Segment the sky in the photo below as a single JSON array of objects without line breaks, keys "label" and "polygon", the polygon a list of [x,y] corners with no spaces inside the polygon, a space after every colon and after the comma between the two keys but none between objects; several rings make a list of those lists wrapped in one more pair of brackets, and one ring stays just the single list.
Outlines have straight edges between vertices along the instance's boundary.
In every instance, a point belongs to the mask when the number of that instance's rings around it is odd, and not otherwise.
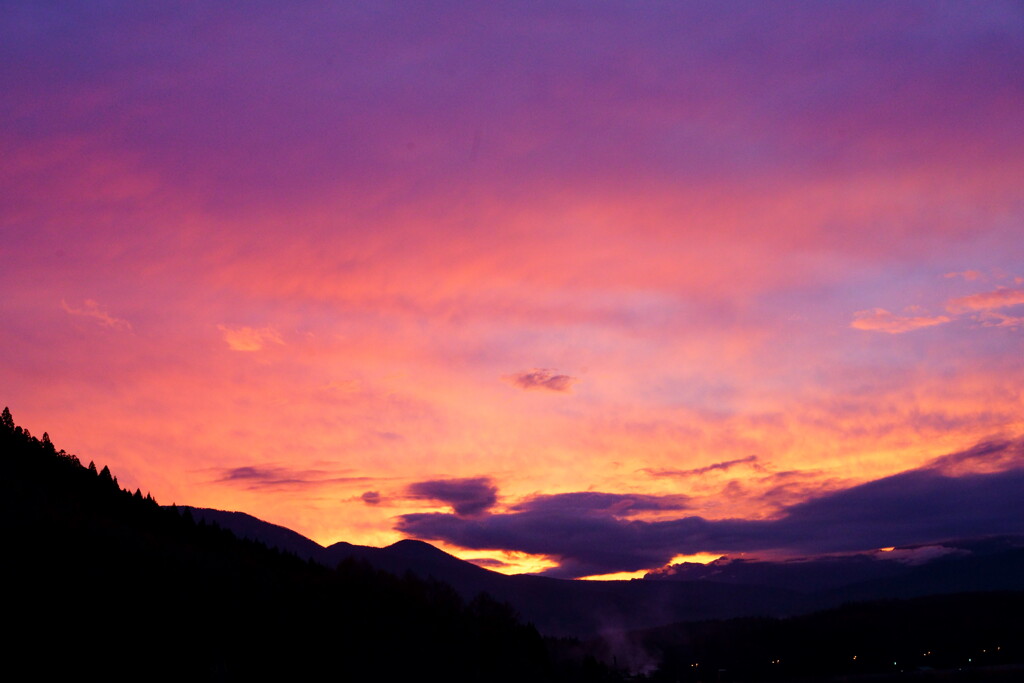
[{"label": "sky", "polygon": [[0,396],[18,423],[167,503],[245,511],[319,541],[385,545],[411,536],[496,570],[568,577],[634,577],[685,557],[783,557],[862,550],[1024,529],[1024,235],[1024,6],[1017,2],[316,2],[0,3]]}]

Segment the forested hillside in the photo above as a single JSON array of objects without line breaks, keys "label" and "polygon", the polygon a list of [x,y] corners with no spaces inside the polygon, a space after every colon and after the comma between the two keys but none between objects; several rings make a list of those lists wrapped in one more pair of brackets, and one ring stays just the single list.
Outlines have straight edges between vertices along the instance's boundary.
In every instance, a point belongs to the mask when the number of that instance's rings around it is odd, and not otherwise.
[{"label": "forested hillside", "polygon": [[601,666],[553,662],[542,639],[533,627],[520,623],[510,608],[483,595],[467,603],[445,584],[386,574],[354,561],[331,569],[247,540],[169,508],[160,508],[150,495],[122,490],[112,473],[56,448],[45,433],[39,440],[17,425],[6,408],[0,426],[3,504],[0,520],[7,578],[4,616],[14,633],[4,641],[5,665],[47,680],[56,675],[99,675],[105,678],[204,680],[300,680],[325,677],[340,680],[415,680],[427,677],[449,681],[597,680],[611,675]]}]

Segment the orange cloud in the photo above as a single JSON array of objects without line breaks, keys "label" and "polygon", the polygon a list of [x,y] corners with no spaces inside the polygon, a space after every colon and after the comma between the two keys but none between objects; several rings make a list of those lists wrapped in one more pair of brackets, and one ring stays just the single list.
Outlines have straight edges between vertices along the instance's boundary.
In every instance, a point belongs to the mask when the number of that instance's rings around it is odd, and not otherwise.
[{"label": "orange cloud", "polygon": [[884,332],[892,334],[901,334],[925,327],[938,325],[950,322],[950,318],[946,316],[938,316],[934,317],[920,316],[913,317],[896,315],[884,309],[877,308],[855,312],[853,321],[850,326],[855,329]]}]

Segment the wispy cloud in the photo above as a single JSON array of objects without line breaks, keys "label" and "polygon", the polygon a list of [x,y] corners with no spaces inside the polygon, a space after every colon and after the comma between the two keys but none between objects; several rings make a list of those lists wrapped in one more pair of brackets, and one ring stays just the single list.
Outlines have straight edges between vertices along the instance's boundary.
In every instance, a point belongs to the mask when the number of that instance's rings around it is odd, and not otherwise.
[{"label": "wispy cloud", "polygon": [[995,439],[979,443],[968,449],[939,457],[934,459],[920,469],[925,470],[933,470],[951,476],[961,476],[967,474],[989,473],[1005,471],[1016,468],[1024,468],[1024,439],[1012,440]]},{"label": "wispy cloud", "polygon": [[690,507],[690,498],[684,495],[667,495],[621,494],[589,491],[535,496],[510,508],[512,512],[550,513],[562,514],[566,513],[611,515],[617,517],[628,517],[644,512],[682,510]]},{"label": "wispy cloud", "polygon": [[374,477],[360,476],[343,476],[346,470],[333,472],[325,470],[299,470],[273,465],[251,465],[219,470],[218,483],[235,484],[249,490],[282,489],[297,489],[323,486],[333,484],[341,484],[374,481]]},{"label": "wispy cloud", "polygon": [[101,309],[97,301],[90,299],[86,299],[83,304],[82,308],[75,308],[62,299],[61,304],[64,311],[71,315],[93,319],[100,325],[121,331],[132,331],[132,325],[126,320],[112,316],[106,310]]},{"label": "wispy cloud", "polygon": [[964,271],[950,272],[945,274],[944,277],[948,279],[958,278],[958,277],[968,281],[975,281],[984,276],[977,270],[966,270]]},{"label": "wispy cloud", "polygon": [[979,319],[982,325],[988,327],[1007,327],[1013,329],[1024,327],[1024,316],[1013,316],[995,311],[985,311],[980,314]]},{"label": "wispy cloud", "polygon": [[377,491],[366,491],[360,497],[363,502],[369,505],[378,505],[381,501],[381,494]]},{"label": "wispy cloud", "polygon": [[870,331],[879,331],[894,334],[900,334],[923,328],[942,324],[950,322],[951,318],[944,316],[903,316],[895,314],[881,308],[875,308],[856,312],[850,326],[855,329]]},{"label": "wispy cloud", "polygon": [[[898,315],[880,307],[856,312],[850,326],[855,329],[899,334],[946,323],[966,317],[976,320],[986,327],[1008,327],[1015,328],[1021,325],[1022,318],[999,313],[994,310],[1024,304],[1024,289],[1000,286],[994,290],[953,298],[945,302],[944,307],[948,315],[929,316],[925,315]],[[979,271],[947,272],[945,279],[961,277],[969,282],[983,277]],[[909,314],[919,314],[925,312],[921,306],[909,306],[904,311]]]},{"label": "wispy cloud", "polygon": [[739,465],[750,464],[754,469],[759,471],[764,468],[758,463],[758,456],[751,455],[746,457],[732,460],[715,463],[702,467],[682,470],[678,469],[661,469],[643,468],[640,471],[655,477],[688,477],[699,476],[714,471],[722,471],[727,470]]},{"label": "wispy cloud", "polygon": [[1024,304],[1024,289],[1016,289],[1001,287],[995,290],[957,298],[948,301],[946,305],[947,311],[956,314],[1002,308]]},{"label": "wispy cloud", "polygon": [[278,331],[272,327],[256,328],[245,326],[235,328],[224,325],[217,325],[218,329],[222,332],[224,340],[232,350],[246,352],[259,351],[269,344],[283,345],[284,341]]},{"label": "wispy cloud", "polygon": [[569,375],[557,374],[547,369],[535,369],[510,375],[506,378],[516,385],[524,389],[541,389],[559,392],[569,392],[572,386],[577,380]]}]

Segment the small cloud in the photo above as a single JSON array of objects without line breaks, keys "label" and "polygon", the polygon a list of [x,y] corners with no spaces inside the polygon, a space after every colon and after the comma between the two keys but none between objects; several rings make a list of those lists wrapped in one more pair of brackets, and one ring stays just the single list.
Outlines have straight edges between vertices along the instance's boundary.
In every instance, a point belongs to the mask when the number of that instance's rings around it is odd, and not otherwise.
[{"label": "small cloud", "polygon": [[224,340],[233,351],[257,351],[262,349],[268,344],[285,344],[279,332],[272,327],[256,328],[246,326],[234,328],[218,324],[218,328],[222,333]]},{"label": "small cloud", "polygon": [[1024,303],[1024,289],[1015,289],[1000,287],[993,291],[976,294],[952,299],[945,304],[948,312],[956,314],[1008,307]]},{"label": "small cloud", "polygon": [[555,374],[549,369],[534,369],[530,371],[524,371],[505,378],[523,389],[543,389],[558,392],[569,392],[577,379],[563,374]]},{"label": "small cloud", "polygon": [[979,271],[973,270],[965,270],[965,271],[945,273],[944,277],[948,279],[960,277],[968,281],[975,281],[984,276]]},{"label": "small cloud", "polygon": [[925,327],[943,324],[949,322],[950,318],[946,316],[929,317],[925,316],[901,316],[880,308],[876,308],[856,312],[850,326],[855,329],[870,331],[878,331],[893,334],[901,334]]},{"label": "small cloud", "polygon": [[475,516],[485,511],[497,503],[497,489],[488,477],[436,480],[413,483],[407,487],[407,494],[412,498],[439,501],[450,505],[457,516]]},{"label": "small cloud", "polygon": [[646,468],[639,470],[649,475],[656,477],[686,477],[699,476],[714,471],[723,470],[727,470],[739,465],[750,464],[756,471],[763,471],[764,468],[758,463],[758,456],[751,455],[746,457],[717,463],[698,468],[682,470],[672,469],[656,469]]},{"label": "small cloud", "polygon": [[120,331],[132,331],[132,326],[128,321],[112,316],[106,311],[100,308],[98,303],[94,300],[90,299],[85,300],[82,308],[75,308],[69,305],[63,298],[61,302],[64,311],[71,315],[95,319],[101,325]]},{"label": "small cloud", "polygon": [[361,498],[363,502],[369,505],[378,505],[381,501],[381,494],[377,491],[367,491],[362,494]]}]

